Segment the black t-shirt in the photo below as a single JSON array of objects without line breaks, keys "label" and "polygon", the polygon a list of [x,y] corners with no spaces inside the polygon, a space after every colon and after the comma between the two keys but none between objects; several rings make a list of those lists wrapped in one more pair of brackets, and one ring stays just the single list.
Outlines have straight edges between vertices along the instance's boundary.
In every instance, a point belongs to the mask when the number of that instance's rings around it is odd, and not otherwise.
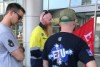
[{"label": "black t-shirt", "polygon": [[77,64],[79,60],[85,64],[90,61],[93,60],[94,60],[93,54],[91,52],[87,44],[80,38],[70,33],[60,32],[58,33],[57,33],[48,38],[45,44],[43,52],[43,59],[48,61],[49,63],[49,67],[78,67]]}]

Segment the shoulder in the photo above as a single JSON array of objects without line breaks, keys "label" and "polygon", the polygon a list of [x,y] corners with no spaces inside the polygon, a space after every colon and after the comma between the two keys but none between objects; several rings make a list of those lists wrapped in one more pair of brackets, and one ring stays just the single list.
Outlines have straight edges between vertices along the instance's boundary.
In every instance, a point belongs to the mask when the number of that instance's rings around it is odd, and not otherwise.
[{"label": "shoulder", "polygon": [[50,37],[57,37],[58,36],[59,37],[60,36],[64,38],[71,38],[80,39],[82,38],[80,38],[75,35],[71,33],[63,32],[60,32],[56,33]]},{"label": "shoulder", "polygon": [[35,34],[39,33],[38,29],[39,31],[39,26],[36,26],[34,29],[33,27],[32,34],[34,34],[37,33]]},{"label": "shoulder", "polygon": [[48,39],[50,42],[55,41],[59,40],[57,39],[62,39],[63,41],[74,42],[75,43],[84,42],[82,39],[71,33],[61,32],[57,33],[56,33],[49,37]]},{"label": "shoulder", "polygon": [[11,29],[8,27],[0,23],[0,34],[5,34],[10,33]]},{"label": "shoulder", "polygon": [[38,34],[45,33],[44,29],[38,25],[39,26],[37,26],[33,29],[32,34]]},{"label": "shoulder", "polygon": [[39,25],[35,27],[32,32],[39,32],[43,30]]}]

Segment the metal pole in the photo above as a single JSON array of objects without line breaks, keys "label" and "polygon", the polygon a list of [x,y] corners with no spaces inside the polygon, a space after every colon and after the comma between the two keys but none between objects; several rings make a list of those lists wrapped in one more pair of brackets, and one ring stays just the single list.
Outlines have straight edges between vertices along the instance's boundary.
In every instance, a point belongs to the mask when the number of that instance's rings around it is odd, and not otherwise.
[{"label": "metal pole", "polygon": [[96,24],[96,16],[97,6],[98,0],[96,0],[95,7],[94,17],[94,21]]},{"label": "metal pole", "polygon": [[95,7],[94,18],[94,45],[95,43],[95,37],[96,27],[97,15],[96,17],[97,9],[98,0],[96,0]]},{"label": "metal pole", "polygon": [[71,0],[69,0],[69,9],[71,6]]},{"label": "metal pole", "polygon": [[48,1],[48,9],[46,10],[49,10],[49,0]]}]

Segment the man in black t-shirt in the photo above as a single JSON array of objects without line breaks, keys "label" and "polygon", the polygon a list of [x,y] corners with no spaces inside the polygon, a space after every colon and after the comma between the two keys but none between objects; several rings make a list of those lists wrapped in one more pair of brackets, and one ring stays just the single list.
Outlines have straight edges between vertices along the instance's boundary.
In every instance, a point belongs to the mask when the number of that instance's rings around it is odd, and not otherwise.
[{"label": "man in black t-shirt", "polygon": [[[71,9],[64,9],[66,10],[62,10],[60,17],[60,22],[59,24],[61,28],[61,31],[60,32],[55,34],[48,38],[45,44],[43,52],[43,66],[46,67],[78,67],[77,64],[79,60],[85,64],[86,64],[87,67],[97,67],[94,57],[91,51],[88,46],[82,39],[78,37],[73,34],[72,35],[73,30],[77,24],[75,21],[76,18],[75,11]],[[70,13],[71,11],[71,15]]]}]

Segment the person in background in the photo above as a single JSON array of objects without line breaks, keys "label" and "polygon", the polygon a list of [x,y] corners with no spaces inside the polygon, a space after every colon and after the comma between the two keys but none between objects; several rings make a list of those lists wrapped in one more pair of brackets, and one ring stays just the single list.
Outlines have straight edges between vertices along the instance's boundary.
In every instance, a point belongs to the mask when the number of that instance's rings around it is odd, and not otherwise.
[{"label": "person in background", "polygon": [[18,32],[17,38],[20,39],[24,38],[23,37],[21,32]]},{"label": "person in background", "polygon": [[61,28],[60,32],[57,33],[49,37],[46,42],[44,47],[43,54],[43,66],[46,67],[78,67],[78,64],[77,64],[79,60],[85,64],[86,64],[86,67],[97,67],[97,65],[93,55],[88,46],[82,39],[78,37],[73,34],[72,33],[74,29],[77,24],[75,20],[76,20],[76,18],[75,11],[71,9],[68,8],[63,10],[60,13],[60,17],[59,24]]},{"label": "person in background", "polygon": [[44,46],[44,44],[48,37],[52,34],[49,33],[52,32],[51,26],[52,16],[50,12],[48,11],[43,11],[40,16],[40,21],[39,25],[35,28],[33,30],[30,37],[30,46],[31,60],[30,59],[31,63],[31,67],[43,67],[42,53]]},{"label": "person in background", "polygon": [[25,12],[24,8],[17,3],[12,3],[8,4],[8,5],[6,9],[5,15],[4,15],[3,19],[0,24],[0,67],[23,67],[22,61],[24,60],[24,52],[21,50],[24,48],[21,48],[13,32],[11,28],[11,26],[16,25],[18,22],[19,24],[19,22],[22,18],[25,13]]}]

